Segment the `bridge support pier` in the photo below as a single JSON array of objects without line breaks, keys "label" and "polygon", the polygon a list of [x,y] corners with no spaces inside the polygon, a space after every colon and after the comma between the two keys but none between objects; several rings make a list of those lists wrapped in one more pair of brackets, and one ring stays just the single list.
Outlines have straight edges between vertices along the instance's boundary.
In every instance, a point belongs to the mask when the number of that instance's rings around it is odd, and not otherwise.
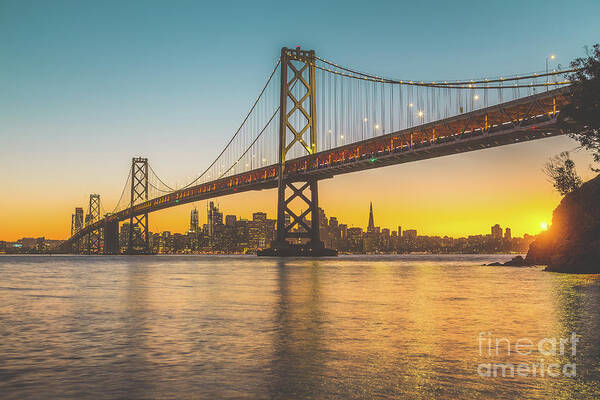
[{"label": "bridge support pier", "polygon": [[119,224],[117,220],[112,222],[106,221],[104,224],[104,245],[103,254],[108,255],[115,255],[120,253],[119,244]]}]

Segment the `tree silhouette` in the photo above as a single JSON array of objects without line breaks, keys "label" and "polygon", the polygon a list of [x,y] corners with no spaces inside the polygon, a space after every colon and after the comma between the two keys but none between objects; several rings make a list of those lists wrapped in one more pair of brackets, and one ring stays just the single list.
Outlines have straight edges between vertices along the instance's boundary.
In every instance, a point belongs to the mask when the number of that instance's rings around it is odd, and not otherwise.
[{"label": "tree silhouette", "polygon": [[[594,44],[591,53],[586,46],[586,57],[576,59],[570,63],[571,69],[577,69],[568,75],[568,79],[574,82],[569,93],[569,103],[561,108],[560,117],[561,128],[571,137],[579,142],[582,147],[592,152],[594,161],[600,164],[600,44]],[[599,173],[600,169],[593,169]]]},{"label": "tree silhouette", "polygon": [[563,152],[558,155],[550,159],[545,165],[543,169],[544,172],[557,190],[563,196],[573,191],[581,186],[583,182],[576,172],[574,162],[570,159],[569,152]]}]

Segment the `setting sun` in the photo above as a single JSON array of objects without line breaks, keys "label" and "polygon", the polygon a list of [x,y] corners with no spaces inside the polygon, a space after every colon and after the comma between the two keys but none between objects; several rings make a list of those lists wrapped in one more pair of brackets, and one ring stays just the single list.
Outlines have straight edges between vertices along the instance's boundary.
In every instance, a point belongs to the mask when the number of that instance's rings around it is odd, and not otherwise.
[{"label": "setting sun", "polygon": [[541,230],[545,230],[544,231],[548,229],[548,223],[544,221],[545,222],[541,222],[540,225]]}]

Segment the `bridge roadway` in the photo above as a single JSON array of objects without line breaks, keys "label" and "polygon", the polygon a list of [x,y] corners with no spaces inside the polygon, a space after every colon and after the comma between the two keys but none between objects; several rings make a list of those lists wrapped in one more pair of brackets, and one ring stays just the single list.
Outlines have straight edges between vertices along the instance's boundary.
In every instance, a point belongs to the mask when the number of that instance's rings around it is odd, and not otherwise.
[{"label": "bridge roadway", "polygon": [[[296,177],[314,177],[325,179],[342,174],[488,148],[545,138],[562,134],[557,125],[557,118],[561,105],[567,102],[568,87],[541,93],[482,109],[342,146],[285,162],[285,177],[292,180]],[[192,202],[253,190],[277,188],[279,166],[275,164],[201,184],[167,194],[133,206],[133,215],[140,215]],[[131,217],[132,209],[128,208],[86,226],[69,239],[71,243],[90,232],[103,227],[105,222],[123,221]]]}]

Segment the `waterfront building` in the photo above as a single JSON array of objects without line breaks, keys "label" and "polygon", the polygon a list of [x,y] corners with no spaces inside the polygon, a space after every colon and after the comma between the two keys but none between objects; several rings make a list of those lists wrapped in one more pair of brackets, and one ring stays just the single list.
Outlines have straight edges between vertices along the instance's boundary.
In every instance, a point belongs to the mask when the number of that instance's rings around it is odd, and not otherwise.
[{"label": "waterfront building", "polygon": [[499,224],[497,224],[491,227],[491,237],[493,240],[500,241],[502,238],[503,231]]}]

